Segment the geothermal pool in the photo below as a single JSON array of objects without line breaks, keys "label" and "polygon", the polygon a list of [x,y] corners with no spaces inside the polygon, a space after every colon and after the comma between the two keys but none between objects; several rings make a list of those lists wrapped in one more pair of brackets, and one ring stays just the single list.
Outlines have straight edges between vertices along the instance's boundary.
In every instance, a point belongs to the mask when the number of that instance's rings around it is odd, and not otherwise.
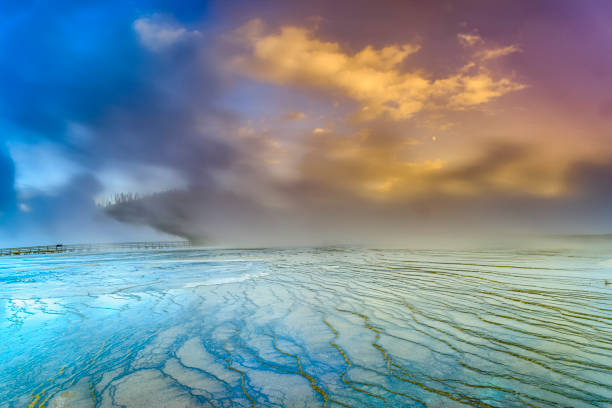
[{"label": "geothermal pool", "polygon": [[612,287],[605,280],[612,281],[612,251],[576,250],[489,250],[483,251],[383,250],[347,248],[227,250],[186,248],[180,249],[0,257],[0,407],[481,407],[612,407]]}]

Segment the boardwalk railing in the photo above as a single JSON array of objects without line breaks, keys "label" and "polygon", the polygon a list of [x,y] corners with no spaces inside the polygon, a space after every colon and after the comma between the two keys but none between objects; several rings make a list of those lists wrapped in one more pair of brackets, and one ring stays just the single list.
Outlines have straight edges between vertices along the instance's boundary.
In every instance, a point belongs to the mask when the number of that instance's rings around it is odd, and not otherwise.
[{"label": "boardwalk railing", "polygon": [[45,254],[69,252],[94,252],[127,249],[156,249],[169,248],[188,247],[192,244],[188,241],[161,241],[159,242],[139,242],[117,243],[93,244],[84,244],[62,245],[62,244],[46,246],[34,246],[10,248],[0,248],[0,256],[28,255],[37,254]]}]

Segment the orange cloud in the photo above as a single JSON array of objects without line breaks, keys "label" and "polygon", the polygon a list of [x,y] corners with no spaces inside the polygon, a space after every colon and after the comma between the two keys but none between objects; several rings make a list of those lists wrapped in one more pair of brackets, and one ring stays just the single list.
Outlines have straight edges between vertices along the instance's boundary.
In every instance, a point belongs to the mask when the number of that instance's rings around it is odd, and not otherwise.
[{"label": "orange cloud", "polygon": [[473,153],[463,157],[424,159],[416,157],[415,144],[404,136],[379,129],[367,128],[350,135],[331,133],[312,135],[307,141],[299,173],[304,184],[320,186],[328,190],[376,201],[393,201],[406,202],[444,196],[451,197],[496,196],[502,194],[541,197],[553,197],[567,194],[566,163],[553,163],[549,160],[545,160],[533,149],[516,145],[492,143],[484,147],[480,153]]},{"label": "orange cloud", "polygon": [[304,28],[289,26],[282,27],[278,33],[266,34],[263,23],[259,20],[254,20],[235,32],[235,37],[247,46],[246,52],[233,58],[233,68],[246,75],[273,83],[317,89],[343,95],[361,104],[360,119],[370,119],[384,115],[394,120],[409,119],[418,112],[428,109],[462,109],[483,104],[524,87],[511,79],[494,75],[489,71],[472,63],[473,69],[459,69],[457,73],[446,78],[434,79],[432,74],[421,71],[408,72],[399,66],[410,56],[418,52],[421,46],[415,44],[389,45],[379,49],[369,46],[354,54],[346,53],[338,43],[323,41],[315,37],[313,32]]},{"label": "orange cloud", "polygon": [[299,111],[292,111],[294,112],[289,112],[283,115],[282,114],[282,119],[290,121],[294,121],[304,119],[308,116],[304,113]]},{"label": "orange cloud", "polygon": [[438,94],[445,98],[444,102],[446,107],[453,109],[463,109],[485,103],[500,97],[510,92],[524,89],[525,85],[517,83],[507,78],[503,78],[495,80],[491,76],[485,69],[470,75],[459,74],[448,78],[436,81],[432,85],[432,95]]},{"label": "orange cloud", "polygon": [[483,60],[493,59],[508,55],[514,53],[523,51],[516,45],[511,45],[502,47],[484,50],[475,55]]},{"label": "orange cloud", "polygon": [[471,47],[483,42],[482,38],[478,34],[460,33],[456,35],[458,39],[461,44],[466,47]]}]

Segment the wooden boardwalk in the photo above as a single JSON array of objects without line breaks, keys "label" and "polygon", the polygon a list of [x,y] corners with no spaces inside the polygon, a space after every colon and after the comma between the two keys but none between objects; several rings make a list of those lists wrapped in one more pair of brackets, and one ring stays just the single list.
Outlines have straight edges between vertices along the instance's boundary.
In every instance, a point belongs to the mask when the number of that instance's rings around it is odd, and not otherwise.
[{"label": "wooden boardwalk", "polygon": [[8,248],[0,248],[0,256],[30,255],[39,254],[69,253],[80,252],[95,252],[115,250],[142,249],[156,249],[171,248],[188,247],[192,245],[189,241],[161,241],[157,242],[139,242],[117,243],[93,244],[83,244],[61,245],[63,244],[44,246],[35,246]]}]

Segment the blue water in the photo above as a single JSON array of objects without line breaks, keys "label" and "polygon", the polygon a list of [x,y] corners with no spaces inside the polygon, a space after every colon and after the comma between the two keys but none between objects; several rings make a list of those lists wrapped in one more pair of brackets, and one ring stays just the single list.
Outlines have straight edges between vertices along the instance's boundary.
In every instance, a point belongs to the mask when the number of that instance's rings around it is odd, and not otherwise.
[{"label": "blue water", "polygon": [[335,249],[232,250],[180,249],[0,257],[0,407],[373,407],[612,407],[612,284],[612,255],[604,251],[534,250],[458,251]]}]

